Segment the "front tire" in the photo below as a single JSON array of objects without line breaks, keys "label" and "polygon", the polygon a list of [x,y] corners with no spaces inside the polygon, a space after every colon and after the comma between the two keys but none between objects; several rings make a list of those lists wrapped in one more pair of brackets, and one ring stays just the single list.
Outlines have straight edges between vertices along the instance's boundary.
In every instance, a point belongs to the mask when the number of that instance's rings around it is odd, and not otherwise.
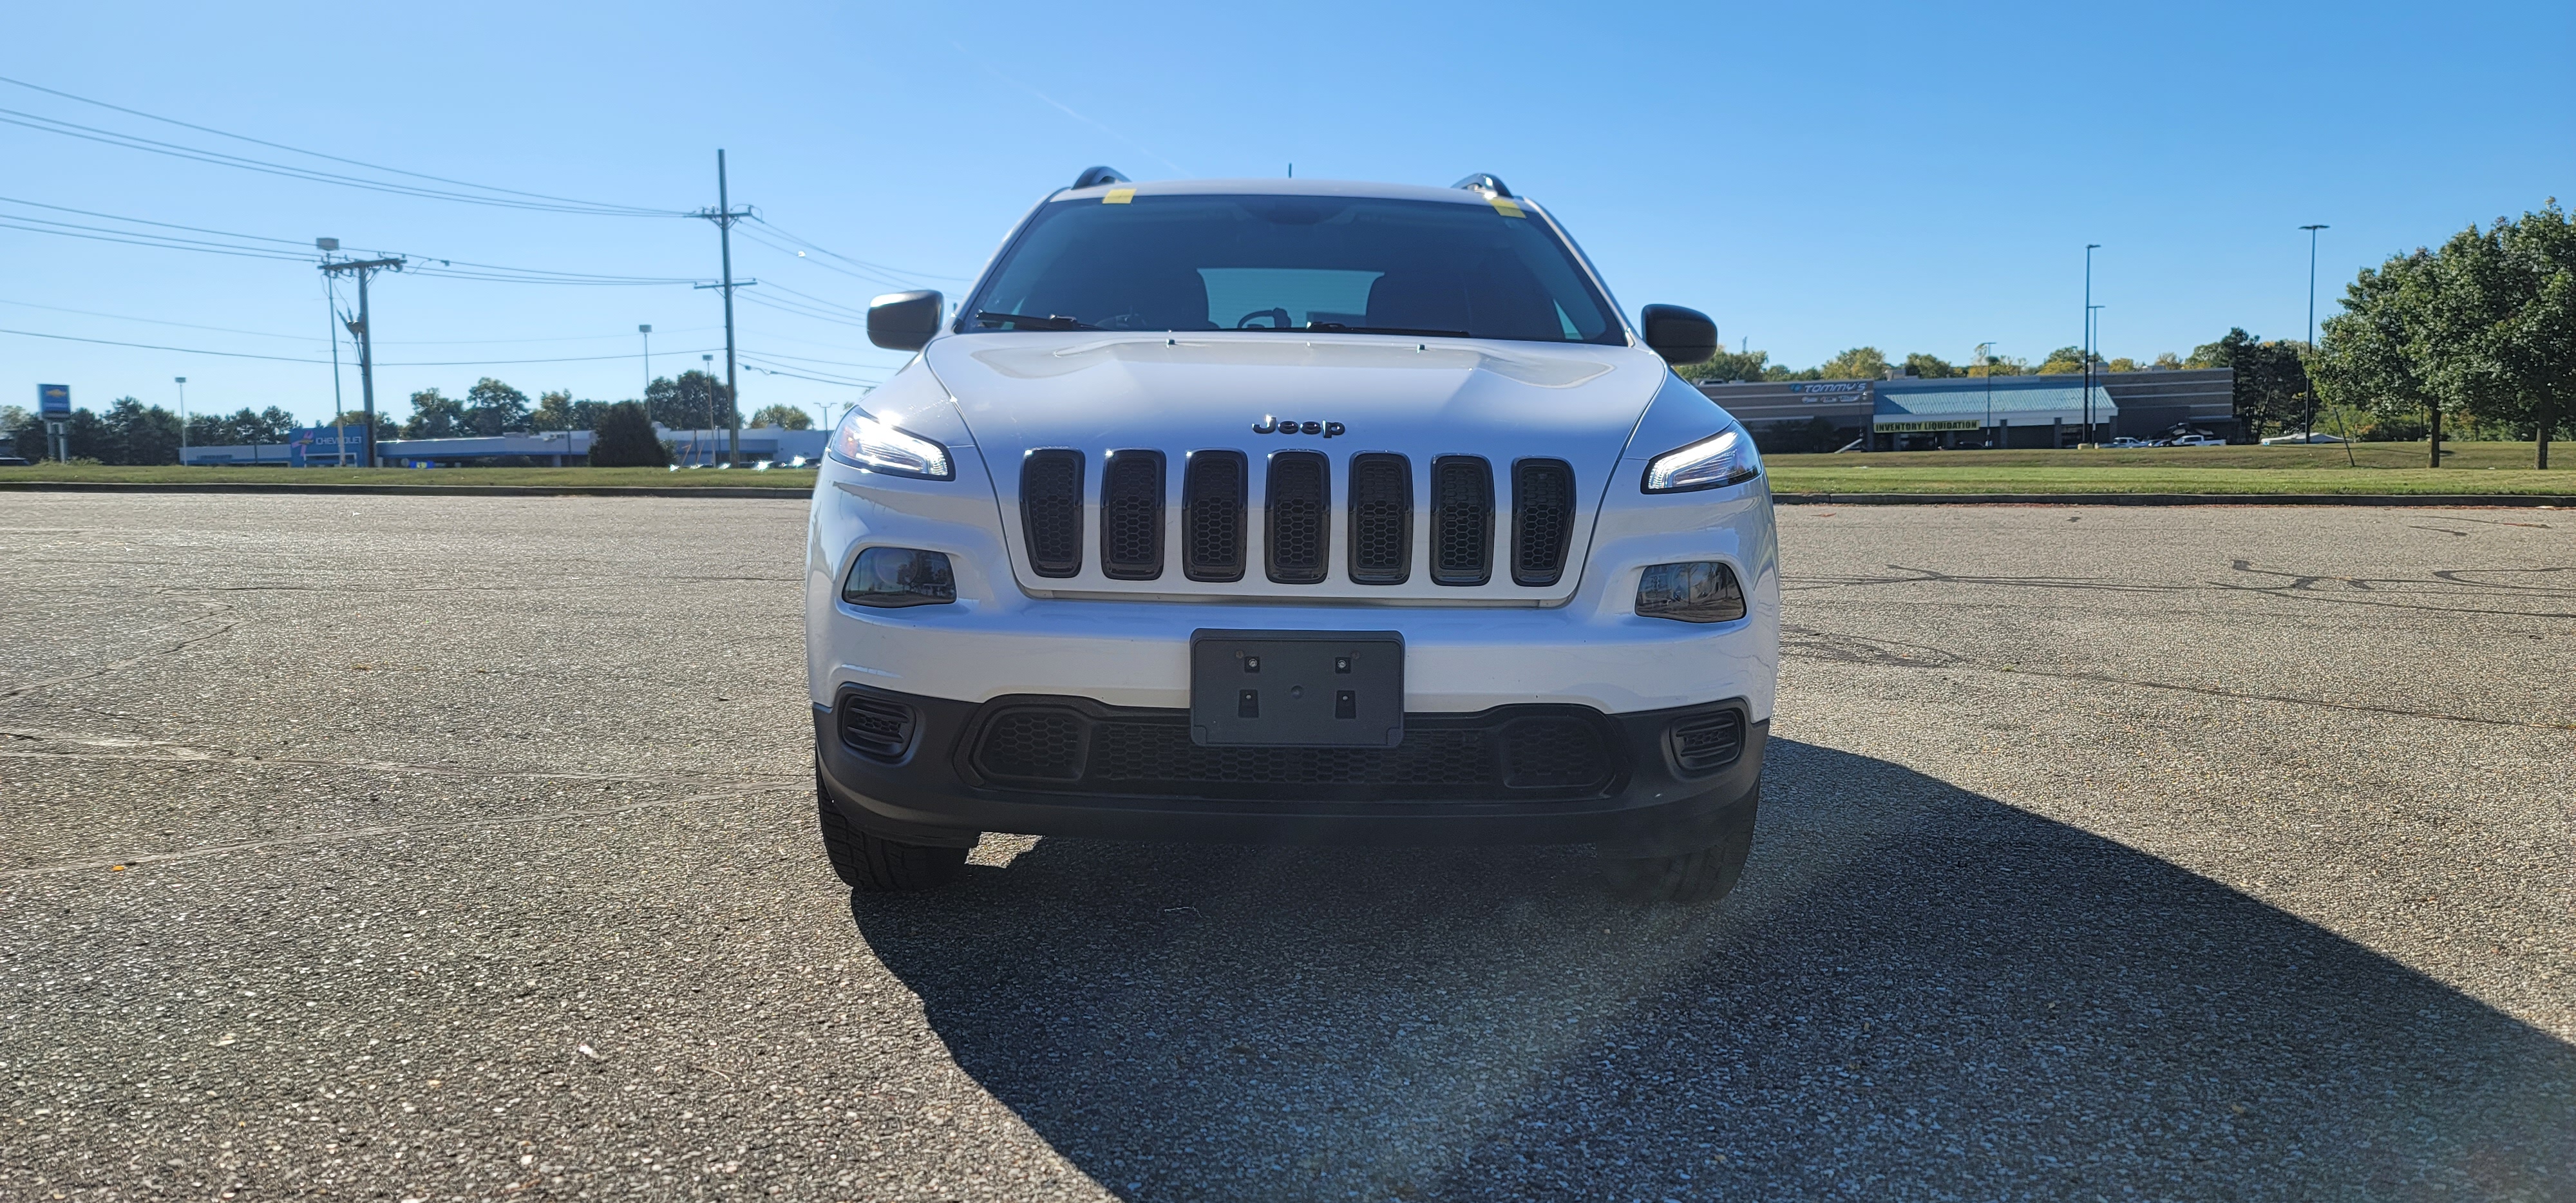
[{"label": "front tire", "polygon": [[961,847],[938,847],[903,843],[874,836],[850,823],[831,799],[820,796],[818,803],[821,837],[833,869],[851,890],[862,893],[891,893],[927,891],[948,884],[961,876],[969,850]]},{"label": "front tire", "polygon": [[1603,867],[1612,887],[1622,897],[1641,902],[1708,903],[1724,898],[1738,883],[1752,847],[1757,799],[1747,799],[1741,806],[1741,817],[1730,823],[1721,839],[1711,846],[1676,855],[1605,858]]}]

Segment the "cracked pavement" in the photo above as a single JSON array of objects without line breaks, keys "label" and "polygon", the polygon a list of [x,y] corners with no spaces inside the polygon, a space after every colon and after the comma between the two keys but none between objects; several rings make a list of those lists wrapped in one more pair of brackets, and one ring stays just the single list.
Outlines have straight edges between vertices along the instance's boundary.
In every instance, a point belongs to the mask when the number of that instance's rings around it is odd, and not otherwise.
[{"label": "cracked pavement", "polygon": [[1754,858],[1741,889],[1713,908],[1633,907],[1610,899],[1579,849],[1408,851],[1162,846],[990,837],[961,887],[931,897],[851,900],[815,845],[801,668],[802,504],[735,500],[0,494],[10,656],[0,660],[0,1198],[531,1198],[1049,1199],[2576,1198],[2576,518],[2553,510],[1787,506],[1783,687]]}]

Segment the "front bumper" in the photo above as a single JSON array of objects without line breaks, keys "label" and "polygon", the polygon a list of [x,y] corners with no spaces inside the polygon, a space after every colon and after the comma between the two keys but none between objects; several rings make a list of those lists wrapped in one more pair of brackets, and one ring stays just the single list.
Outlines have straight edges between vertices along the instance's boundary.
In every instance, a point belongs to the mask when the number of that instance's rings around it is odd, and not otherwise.
[{"label": "front bumper", "polygon": [[[1608,714],[1582,706],[1509,706],[1474,714],[1407,714],[1407,743],[1475,748],[1492,732],[1491,771],[1480,779],[1467,769],[1439,781],[1418,762],[1383,774],[1369,763],[1333,754],[1266,754],[1246,773],[1241,760],[1163,745],[1163,762],[1201,766],[1166,770],[1160,780],[1142,781],[1071,768],[1059,783],[1007,778],[997,772],[986,741],[1002,718],[1039,712],[1063,714],[1070,729],[1157,732],[1187,711],[1109,706],[1085,698],[1016,696],[977,703],[910,695],[853,684],[842,686],[832,705],[813,707],[819,778],[825,797],[857,825],[881,837],[919,844],[967,846],[985,831],[1047,836],[1252,843],[1463,844],[1595,844],[1616,855],[1661,855],[1695,850],[1715,842],[1758,789],[1767,725],[1740,699],[1653,711]],[[1524,729],[1560,744],[1569,731],[1600,763],[1530,772],[1498,742]],[[1690,768],[1677,730],[1702,730],[1728,716],[1738,739],[1731,759]],[[846,739],[843,719],[856,702],[876,717],[860,735]],[[1197,782],[1168,779],[1192,772],[1236,774]]]}]

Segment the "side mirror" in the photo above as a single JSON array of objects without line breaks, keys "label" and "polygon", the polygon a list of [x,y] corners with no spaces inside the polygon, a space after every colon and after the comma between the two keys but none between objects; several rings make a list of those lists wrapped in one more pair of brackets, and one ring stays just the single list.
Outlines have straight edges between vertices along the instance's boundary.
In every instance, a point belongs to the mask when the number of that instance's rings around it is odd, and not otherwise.
[{"label": "side mirror", "polygon": [[882,349],[918,351],[938,332],[944,308],[943,295],[937,291],[921,290],[880,295],[872,300],[867,317],[867,332],[871,342]]},{"label": "side mirror", "polygon": [[1674,305],[1649,304],[1641,312],[1641,328],[1645,343],[1671,365],[1704,363],[1713,358],[1717,350],[1717,331],[1714,321],[1698,311]]}]

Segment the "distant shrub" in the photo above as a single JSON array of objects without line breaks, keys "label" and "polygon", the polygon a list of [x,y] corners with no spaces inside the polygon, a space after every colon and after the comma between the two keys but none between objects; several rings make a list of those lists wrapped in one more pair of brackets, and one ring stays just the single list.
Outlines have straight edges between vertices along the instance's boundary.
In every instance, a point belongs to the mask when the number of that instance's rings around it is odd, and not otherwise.
[{"label": "distant shrub", "polygon": [[595,428],[590,460],[592,466],[613,467],[665,467],[671,462],[668,448],[658,439],[647,411],[640,403],[629,401],[611,405],[604,410]]}]

